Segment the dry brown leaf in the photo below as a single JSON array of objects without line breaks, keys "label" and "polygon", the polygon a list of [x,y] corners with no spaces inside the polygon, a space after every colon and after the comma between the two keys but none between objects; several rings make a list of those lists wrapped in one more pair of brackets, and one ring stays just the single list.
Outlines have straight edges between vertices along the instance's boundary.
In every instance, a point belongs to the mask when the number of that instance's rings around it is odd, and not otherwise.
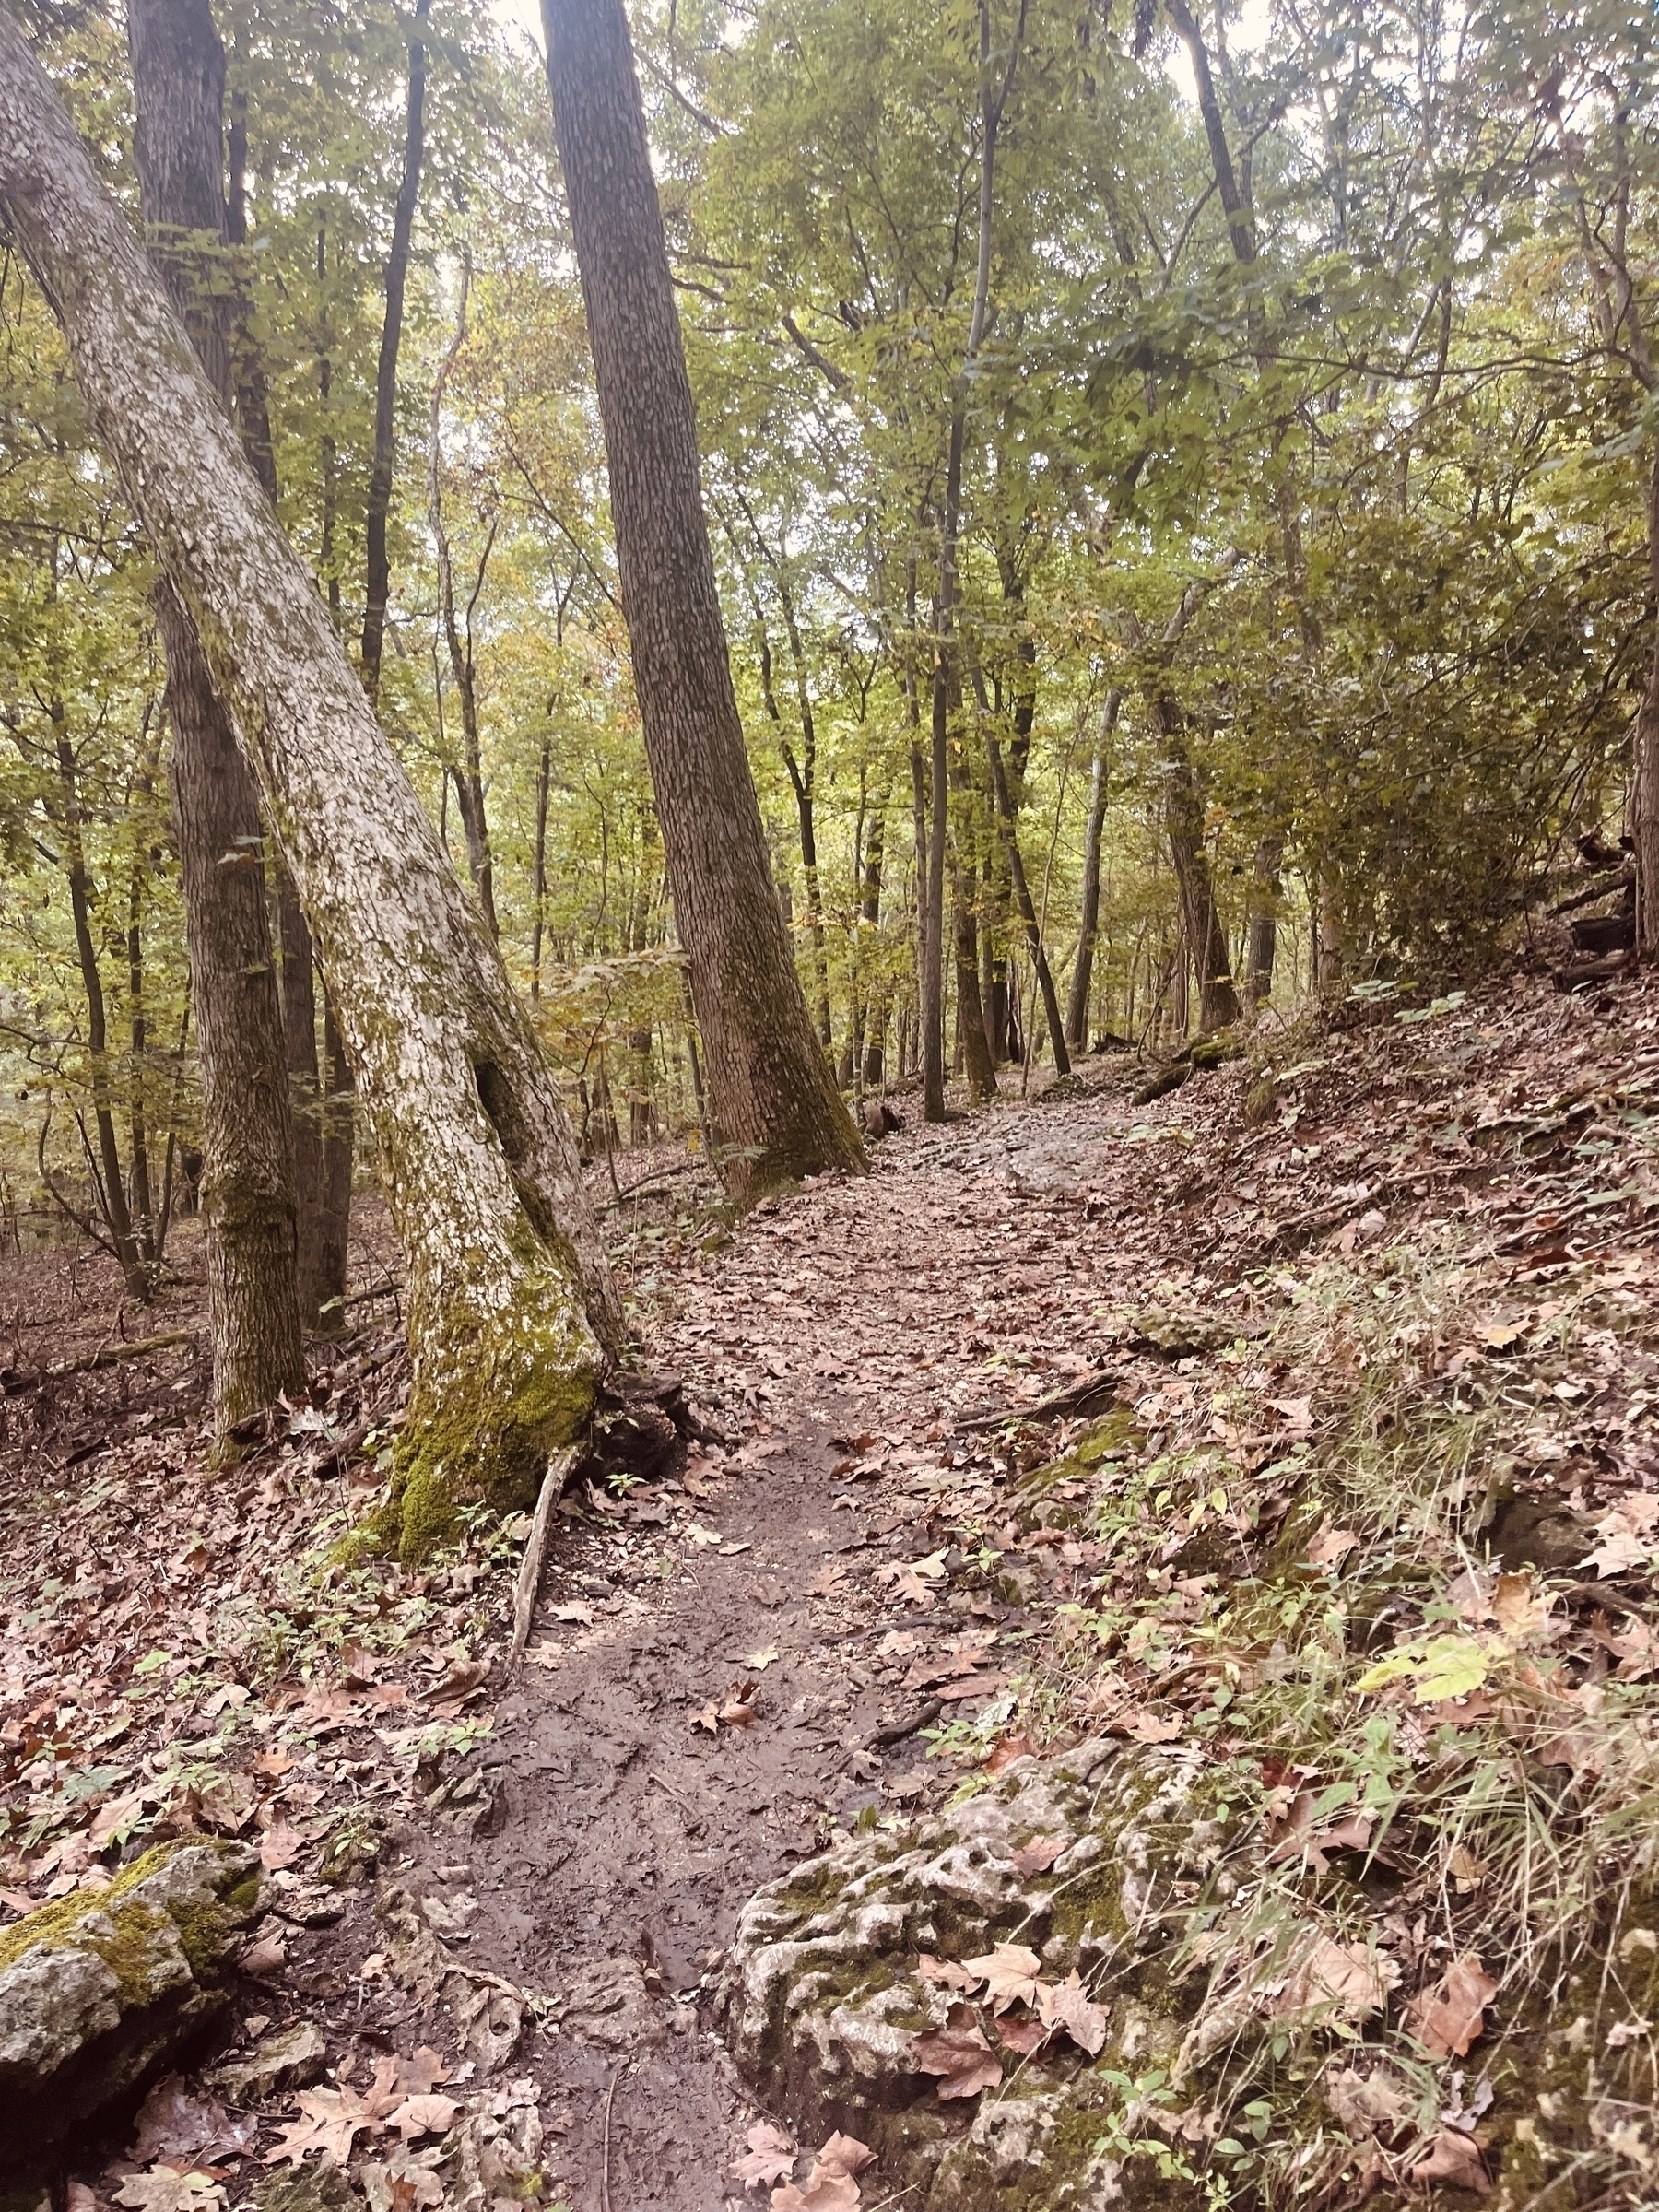
[{"label": "dry brown leaf", "polygon": [[135,2162],[143,2165],[160,2159],[180,2167],[211,2159],[217,2154],[247,2152],[257,2135],[259,2124],[253,2117],[230,2114],[220,2102],[193,2094],[175,2073],[158,2082],[142,2105],[135,2121],[135,2136],[129,2155]]},{"label": "dry brown leaf", "polygon": [[1053,2030],[1040,2020],[1028,2018],[1017,2019],[1006,2017],[997,2021],[995,2032],[1001,2043],[1021,2056],[1030,2056],[1048,2041]]},{"label": "dry brown leaf", "polygon": [[873,2160],[876,2153],[857,2139],[837,2133],[831,2136],[817,2155],[814,2167],[804,2192],[788,2183],[774,2190],[770,2202],[773,2212],[858,2212],[863,2194],[855,2175]]},{"label": "dry brown leaf", "polygon": [[1454,1960],[1435,1987],[1418,1995],[1406,2006],[1406,2017],[1414,2033],[1434,2057],[1465,2056],[1484,2031],[1484,2006],[1496,1995],[1499,1985],[1485,1971],[1478,1958],[1471,1955]]},{"label": "dry brown leaf", "polygon": [[769,2187],[790,2177],[796,2155],[788,2136],[767,2121],[756,2121],[747,2131],[748,2150],[728,2169],[728,2177],[742,2181],[747,2188],[757,2184]]},{"label": "dry brown leaf", "polygon": [[941,1960],[929,1954],[918,1954],[917,1969],[919,1978],[932,1984],[967,1991],[976,1987],[981,1978],[954,1962]]},{"label": "dry brown leaf", "polygon": [[1090,1999],[1076,1969],[1058,1985],[1039,1984],[1038,2002],[1040,2016],[1047,2030],[1063,2030],[1079,2048],[1091,2057],[1097,2056],[1104,2046],[1108,2023],[1107,2010]]},{"label": "dry brown leaf", "polygon": [[1113,1725],[1124,1734],[1143,1744],[1153,1745],[1171,1741],[1181,1735],[1185,1726],[1185,1717],[1178,1714],[1163,1716],[1143,1709],[1115,1722]]},{"label": "dry brown leaf", "polygon": [[938,2077],[937,2094],[941,2100],[964,2099],[1000,2083],[1002,2069],[979,2026],[973,2006],[960,2003],[950,2006],[946,2028],[912,2037],[912,2058],[917,2071]]},{"label": "dry brown leaf", "polygon": [[991,1775],[998,1774],[1019,1759],[1035,1755],[1035,1747],[1027,1737],[1019,1733],[998,1738],[984,1764],[984,1771]]},{"label": "dry brown leaf", "polygon": [[460,2107],[453,2099],[435,2093],[411,2095],[387,2116],[387,2124],[396,2128],[406,2142],[422,2134],[445,2132],[453,2123]]},{"label": "dry brown leaf", "polygon": [[1316,1567],[1334,1569],[1341,1564],[1350,1551],[1359,1546],[1360,1539],[1355,1531],[1333,1527],[1328,1516],[1308,1547],[1307,1556],[1309,1563]]},{"label": "dry brown leaf", "polygon": [[260,1841],[259,1854],[262,1865],[268,1871],[276,1871],[288,1867],[305,1848],[307,1840],[303,1833],[288,1823],[286,1816],[279,1810]]},{"label": "dry brown leaf", "polygon": [[1440,2127],[1428,2157],[1409,2169],[1412,2180],[1420,2183],[1443,2183],[1481,2194],[1489,2194],[1493,2185],[1485,2165],[1480,2144],[1474,2135],[1448,2126]]},{"label": "dry brown leaf", "polygon": [[1315,2009],[1350,2018],[1359,2018],[1382,2007],[1392,1982],[1389,1971],[1394,1962],[1370,1953],[1363,1945],[1343,1946],[1322,1935],[1294,1967],[1279,1994],[1268,2006],[1272,2016],[1282,2018]]},{"label": "dry brown leaf", "polygon": [[1002,2013],[1013,2002],[1036,2003],[1041,1960],[1036,1953],[1025,1946],[999,1943],[988,1953],[963,1962],[965,1971],[985,1983],[984,2000],[991,2004],[994,2015]]},{"label": "dry brown leaf", "polygon": [[238,1958],[238,1965],[242,1972],[254,1977],[265,1976],[278,1971],[287,1962],[286,1940],[281,1933],[274,1933],[258,1939],[243,1947]]},{"label": "dry brown leaf", "polygon": [[116,2202],[138,2212],[206,2212],[225,2203],[225,2192],[221,2184],[210,2174],[161,2162],[146,2172],[127,2176],[114,2194]]},{"label": "dry brown leaf", "polygon": [[1066,1848],[1069,1838],[1063,1835],[1058,1837],[1038,1838],[1016,1849],[1012,1855],[1012,1863],[1016,1872],[1024,1878],[1047,1871]]}]

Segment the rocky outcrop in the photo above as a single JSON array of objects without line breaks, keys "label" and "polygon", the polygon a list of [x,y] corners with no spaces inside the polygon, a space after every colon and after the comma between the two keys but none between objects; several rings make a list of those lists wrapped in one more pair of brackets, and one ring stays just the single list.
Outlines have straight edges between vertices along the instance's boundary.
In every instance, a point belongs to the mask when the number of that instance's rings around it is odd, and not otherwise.
[{"label": "rocky outcrop", "polygon": [[[1225,1835],[1217,1822],[1194,1818],[1188,1803],[1201,1754],[1095,1739],[1048,1763],[1022,1758],[971,1800],[900,1830],[866,1832],[760,1891],[743,1912],[721,1991],[725,2028],[737,2065],[765,2100],[815,2142],[838,2128],[878,2149],[883,2191],[908,2191],[925,2212],[1047,2212],[1170,2192],[1156,2160],[1124,2160],[1124,2128],[1147,2132],[1122,2084],[1175,2074],[1206,1978],[1178,1979],[1163,1910],[1176,1882],[1197,1887],[1216,1865]],[[1031,1996],[1001,2006],[982,1969],[999,1944],[1032,1960]],[[940,2069],[953,2036],[972,2063],[1001,2078],[961,2095]],[[1061,2018],[1065,1985],[1092,2008],[1081,2042],[1060,2028],[1043,2038],[1039,2006]]]},{"label": "rocky outcrop", "polygon": [[104,2106],[126,2093],[208,2021],[224,2002],[223,1977],[233,1939],[262,1909],[264,1884],[257,1856],[243,1846],[213,1839],[182,1839],[152,1851],[119,1874],[107,1889],[50,1903],[0,1932],[0,2109],[7,2117],[0,2136],[0,2171],[20,2172]]}]

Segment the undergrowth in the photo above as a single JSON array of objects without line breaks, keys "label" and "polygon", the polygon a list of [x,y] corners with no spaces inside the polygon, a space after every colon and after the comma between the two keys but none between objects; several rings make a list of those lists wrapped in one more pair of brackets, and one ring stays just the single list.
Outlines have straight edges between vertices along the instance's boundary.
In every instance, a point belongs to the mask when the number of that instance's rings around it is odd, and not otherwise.
[{"label": "undergrowth", "polygon": [[1130,2152],[1192,2179],[1214,2202],[1307,2205],[1441,2182],[1484,2190],[1500,2167],[1504,2201],[1535,2206],[1656,2202],[1652,2022],[1659,1989],[1659,1694],[1648,1573],[1655,1516],[1628,1472],[1574,1457],[1572,1411],[1640,1365],[1653,1335],[1646,1300],[1617,1284],[1498,1288],[1445,1230],[1432,1248],[1323,1262],[1273,1285],[1286,1302],[1270,1334],[1176,1374],[1135,1401],[1134,1423],[1029,1477],[1017,1492],[1024,1531],[1061,1531],[1093,1561],[1093,1586],[1012,1695],[979,1724],[1039,1741],[1113,1729],[1144,1741],[1198,1740],[1208,1749],[1190,1810],[1218,1839],[1203,1877],[1149,1899],[1147,1929],[1194,1999],[1187,2041],[1172,2077],[1127,2086],[1117,2130]]}]

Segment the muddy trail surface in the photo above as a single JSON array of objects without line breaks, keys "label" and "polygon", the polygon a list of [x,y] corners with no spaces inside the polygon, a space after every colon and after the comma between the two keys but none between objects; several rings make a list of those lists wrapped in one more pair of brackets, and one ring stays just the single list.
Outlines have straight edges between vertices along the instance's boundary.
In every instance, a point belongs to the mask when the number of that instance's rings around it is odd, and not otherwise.
[{"label": "muddy trail surface", "polygon": [[1005,1402],[1011,1375],[1027,1393],[1088,1369],[1093,1255],[1074,1244],[1081,1206],[1103,1181],[1105,1101],[1088,1098],[1031,1115],[1014,1105],[961,1125],[890,1139],[865,1182],[812,1186],[763,1209],[741,1241],[677,1299],[654,1347],[746,1440],[731,1455],[696,1453],[677,1481],[642,1487],[611,1515],[600,1500],[553,1543],[527,1666],[496,1712],[483,1818],[463,1848],[441,1822],[395,1875],[440,1927],[465,1914],[468,1962],[556,1996],[557,2020],[535,2044],[551,2175],[577,2212],[659,2203],[699,2212],[743,2193],[727,2175],[751,2112],[703,1999],[742,1904],[756,1888],[881,1809],[935,1800],[946,1789],[921,1731],[982,1711],[1002,1687],[994,1645],[1019,1625],[1017,1608],[949,1589],[950,1545],[935,1512],[974,1448],[953,1431],[963,1415]]}]

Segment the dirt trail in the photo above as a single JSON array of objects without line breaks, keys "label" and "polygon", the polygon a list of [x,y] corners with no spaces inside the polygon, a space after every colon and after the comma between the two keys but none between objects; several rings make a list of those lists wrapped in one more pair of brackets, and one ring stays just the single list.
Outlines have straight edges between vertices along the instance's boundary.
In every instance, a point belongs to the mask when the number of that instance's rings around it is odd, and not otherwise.
[{"label": "dirt trail", "polygon": [[[906,1603],[879,1575],[935,1548],[926,1497],[951,1479],[936,1449],[963,1409],[1001,1400],[1007,1386],[979,1372],[985,1298],[995,1297],[997,1355],[1033,1364],[1030,1387],[1086,1359],[1091,1253],[1069,1244],[1112,1110],[1098,1098],[1030,1113],[1009,1107],[942,1132],[912,1132],[889,1142],[867,1182],[811,1186],[763,1211],[704,1277],[688,1286],[653,1348],[703,1390],[745,1406],[752,1426],[732,1472],[692,1474],[696,1489],[641,1490],[618,1532],[584,1525],[555,1539],[528,1666],[497,1712],[491,1835],[429,1834],[398,1878],[443,1912],[457,1894],[478,1900],[467,1959],[559,1999],[561,2025],[535,2044],[545,2114],[567,2129],[550,2170],[578,2212],[605,2212],[609,2118],[608,2202],[701,2212],[741,2192],[724,2180],[750,2110],[699,1998],[746,1897],[860,1812],[941,1793],[919,1735],[884,1745],[876,1740],[930,1704],[876,1648],[896,1630],[903,1649],[979,1645],[1018,1621],[1006,1606],[920,1587]],[[698,1712],[743,1679],[758,1684],[752,1724],[699,1727]],[[1068,1245],[1056,1246],[1032,1218],[1057,1200],[1069,1214]],[[842,1477],[874,1456],[887,1467],[852,1490]],[[573,1606],[592,1609],[592,1622],[559,1620]]]}]

